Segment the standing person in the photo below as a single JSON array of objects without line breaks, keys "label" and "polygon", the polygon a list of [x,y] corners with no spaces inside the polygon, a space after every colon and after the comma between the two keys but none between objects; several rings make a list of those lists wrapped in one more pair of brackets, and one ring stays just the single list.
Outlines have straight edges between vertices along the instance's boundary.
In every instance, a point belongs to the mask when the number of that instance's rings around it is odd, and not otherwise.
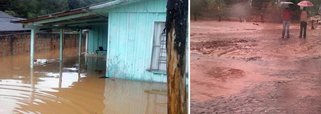
[{"label": "standing person", "polygon": [[318,11],[318,14],[321,15],[321,4]]},{"label": "standing person", "polygon": [[264,13],[262,12],[261,11],[260,16],[261,22],[264,23]]},{"label": "standing person", "polygon": [[290,26],[290,22],[292,15],[292,13],[289,7],[288,7],[284,9],[282,13],[283,25],[282,38],[284,38],[286,34],[286,38],[290,38],[289,33],[290,35],[289,30]]},{"label": "standing person", "polygon": [[307,12],[305,7],[304,7],[301,12],[300,19],[300,36],[298,37],[302,38],[303,35],[303,38],[306,38],[306,32],[307,26],[308,12]]}]

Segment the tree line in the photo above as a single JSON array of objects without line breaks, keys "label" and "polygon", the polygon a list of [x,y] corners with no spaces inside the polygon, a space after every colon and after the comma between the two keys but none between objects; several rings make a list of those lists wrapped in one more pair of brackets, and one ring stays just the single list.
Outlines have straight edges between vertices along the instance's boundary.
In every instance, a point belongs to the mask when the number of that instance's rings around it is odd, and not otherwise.
[{"label": "tree line", "polygon": [[0,0],[0,11],[3,11],[9,14],[17,17],[26,18],[31,18],[39,16],[57,12],[83,7],[98,3],[110,1],[111,0]]},{"label": "tree line", "polygon": [[[191,0],[191,19],[196,20],[200,18],[205,18],[203,17],[221,20],[221,18],[226,17],[232,16],[239,17],[245,17],[251,15],[259,15],[273,13],[278,13],[283,9],[279,6],[281,1],[289,1],[294,3],[295,4],[299,3],[302,0]],[[319,9],[321,2],[321,0],[310,0],[313,4],[314,2],[314,7],[309,7],[308,9],[311,15],[315,15],[318,14]],[[291,6],[291,8],[294,12],[298,12],[300,11],[300,7],[295,5]],[[279,14],[274,14],[277,15]]]}]

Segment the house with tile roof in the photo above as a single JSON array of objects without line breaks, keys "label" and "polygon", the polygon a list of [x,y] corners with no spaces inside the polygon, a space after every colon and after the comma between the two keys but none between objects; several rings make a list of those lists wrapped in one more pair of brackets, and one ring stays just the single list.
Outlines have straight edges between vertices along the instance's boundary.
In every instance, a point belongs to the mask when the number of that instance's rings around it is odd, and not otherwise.
[{"label": "house with tile roof", "polygon": [[23,28],[23,24],[19,23],[14,23],[13,21],[21,20],[21,18],[18,18],[10,15],[4,12],[0,11],[0,33],[4,33],[17,32],[25,32],[31,30],[27,28]]}]

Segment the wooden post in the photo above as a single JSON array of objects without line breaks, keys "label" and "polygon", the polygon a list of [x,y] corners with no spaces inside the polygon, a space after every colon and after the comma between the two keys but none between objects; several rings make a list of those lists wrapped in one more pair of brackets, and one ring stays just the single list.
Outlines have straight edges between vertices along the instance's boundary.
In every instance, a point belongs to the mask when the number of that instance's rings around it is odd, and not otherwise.
[{"label": "wooden post", "polygon": [[30,42],[30,68],[33,68],[34,66],[34,44],[35,34],[36,30],[35,29],[31,29]]},{"label": "wooden post", "polygon": [[62,83],[63,71],[63,65],[62,60],[59,64],[59,78],[58,87],[61,88],[62,87]]},{"label": "wooden post", "polygon": [[187,103],[186,98],[186,89],[185,85],[186,85],[184,72],[185,74],[185,57],[181,58],[180,56],[184,56],[185,54],[178,53],[175,49],[175,30],[174,28],[169,32],[171,33],[167,34],[169,40],[167,42],[167,64],[168,62],[167,69],[167,73],[168,77],[167,81],[168,85],[168,113],[171,114],[186,114],[187,106],[186,108]]},{"label": "wooden post", "polygon": [[80,73],[81,69],[81,56],[82,42],[82,29],[80,29],[79,34],[79,40],[78,49],[79,47],[78,52],[78,81],[80,79],[80,75],[81,71]]},{"label": "wooden post", "polygon": [[167,56],[167,73],[168,103],[168,114],[187,114],[187,93],[185,69],[186,63],[186,56],[187,26],[188,4],[188,0],[169,0],[167,3],[166,32],[167,36],[166,40]]},{"label": "wooden post", "polygon": [[79,47],[78,52],[78,56],[80,57],[81,56],[81,52],[82,42],[82,29],[80,29],[79,34],[79,42],[78,49]]},{"label": "wooden post", "polygon": [[34,75],[34,70],[32,67],[30,70],[30,80],[31,88],[30,95],[32,96],[29,97],[30,99],[29,103],[32,103],[35,99],[35,91],[36,87],[35,89]]},{"label": "wooden post", "polygon": [[63,45],[64,33],[64,29],[60,29],[60,47],[59,56],[60,62],[63,62]]}]

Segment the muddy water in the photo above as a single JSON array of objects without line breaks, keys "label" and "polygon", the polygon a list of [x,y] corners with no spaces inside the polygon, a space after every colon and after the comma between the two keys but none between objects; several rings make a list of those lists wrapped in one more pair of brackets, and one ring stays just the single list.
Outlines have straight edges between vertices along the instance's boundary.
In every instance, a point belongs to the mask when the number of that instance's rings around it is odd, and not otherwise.
[{"label": "muddy water", "polygon": [[133,81],[113,79],[98,78],[104,75],[104,72],[100,66],[104,66],[104,60],[91,57],[82,60],[80,70],[77,69],[78,57],[74,57],[77,55],[76,49],[69,49],[65,51],[63,64],[59,64],[58,59],[59,51],[51,51],[36,54],[36,58],[44,58],[54,60],[49,63],[41,65],[37,65],[34,69],[29,69],[29,54],[4,57],[0,57],[0,114],[13,114],[17,113],[30,114],[115,114],[165,114],[167,110],[166,107],[166,85],[161,83],[153,83]]}]

